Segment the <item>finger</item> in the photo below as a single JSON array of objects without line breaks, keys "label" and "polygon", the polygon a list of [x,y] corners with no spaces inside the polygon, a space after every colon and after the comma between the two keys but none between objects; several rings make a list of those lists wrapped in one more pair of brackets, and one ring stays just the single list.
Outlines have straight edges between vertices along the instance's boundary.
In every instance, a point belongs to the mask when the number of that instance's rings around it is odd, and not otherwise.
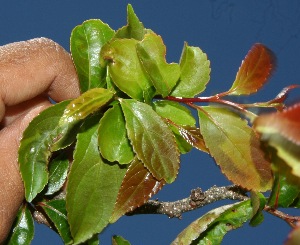
[{"label": "finger", "polygon": [[5,108],[5,114],[0,124],[0,129],[1,129],[7,126],[13,122],[15,120],[21,116],[23,116],[25,115],[34,108],[38,106],[40,104],[46,101],[48,101],[48,98],[45,96],[38,96],[32,99],[13,106],[9,106]]},{"label": "finger", "polygon": [[69,54],[59,45],[53,41],[45,38],[39,38],[27,41],[19,42],[6,45],[0,47],[0,120],[3,116],[5,106],[11,106],[35,97],[43,93],[47,93],[53,100],[58,101],[77,97],[79,94],[78,80],[74,66]]},{"label": "finger", "polygon": [[1,175],[0,182],[0,222],[1,226],[0,233],[0,243],[1,245],[9,232],[11,226],[13,222],[17,212],[24,198],[24,190],[22,180],[19,171],[18,160],[18,152],[19,142],[21,137],[24,130],[28,125],[31,120],[40,112],[51,105],[49,101],[42,101],[36,104],[25,116],[21,116],[17,119],[11,124],[0,131],[0,154],[1,158],[0,171]]}]

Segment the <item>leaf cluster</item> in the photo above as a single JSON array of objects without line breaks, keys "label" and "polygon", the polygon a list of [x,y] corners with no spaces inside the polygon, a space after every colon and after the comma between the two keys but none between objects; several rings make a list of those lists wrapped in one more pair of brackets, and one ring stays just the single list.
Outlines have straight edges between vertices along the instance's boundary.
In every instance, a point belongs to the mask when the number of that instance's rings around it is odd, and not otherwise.
[{"label": "leaf cluster", "polygon": [[[266,205],[275,209],[279,207],[299,207],[299,181],[300,175],[299,160],[300,128],[299,105],[272,114],[257,116],[248,108],[255,107],[270,107],[282,109],[284,100],[289,89],[285,90],[273,100],[249,105],[234,103],[224,97],[254,94],[266,83],[275,65],[274,54],[262,44],[255,44],[245,58],[231,87],[227,91],[208,97],[196,97],[204,91],[210,78],[210,63],[205,53],[200,48],[184,45],[179,63],[167,63],[166,58],[166,48],[160,35],[144,27],[129,4],[127,25],[116,31],[100,20],[89,20],[74,28],[71,35],[71,52],[80,82],[81,95],[76,99],[55,104],[35,118],[24,132],[19,151],[20,170],[24,183],[26,201],[19,212],[8,244],[12,244],[22,236],[25,240],[21,244],[29,244],[33,236],[32,214],[39,212],[50,222],[50,226],[59,234],[65,244],[98,244],[98,234],[110,224],[115,222],[123,215],[144,204],[165,185],[174,182],[180,169],[180,154],[184,154],[195,148],[212,156],[225,176],[236,185],[251,192],[251,199],[215,209],[198,219],[177,236],[172,244],[219,244],[226,233],[241,226],[245,222],[251,220],[250,225],[259,225],[263,220],[263,211]],[[124,238],[115,235],[111,244],[130,244]],[[272,194],[268,198],[263,193],[270,190]],[[195,119],[192,113],[193,109],[199,114]],[[203,106],[202,102],[211,104]]]}]

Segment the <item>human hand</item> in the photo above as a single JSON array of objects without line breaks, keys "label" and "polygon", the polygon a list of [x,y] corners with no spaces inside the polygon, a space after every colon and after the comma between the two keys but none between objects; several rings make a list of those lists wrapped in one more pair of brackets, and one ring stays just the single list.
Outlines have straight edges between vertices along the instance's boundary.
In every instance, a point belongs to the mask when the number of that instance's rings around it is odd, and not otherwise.
[{"label": "human hand", "polygon": [[51,40],[44,38],[40,38],[22,42],[14,43],[6,45],[0,47],[0,155],[0,244],[3,243],[8,234],[17,212],[24,198],[24,190],[22,180],[19,171],[18,160],[18,149],[20,140],[23,132],[31,120],[40,112],[51,105],[49,98],[50,97],[57,102],[79,96],[79,90],[78,79],[70,55],[60,46]]}]

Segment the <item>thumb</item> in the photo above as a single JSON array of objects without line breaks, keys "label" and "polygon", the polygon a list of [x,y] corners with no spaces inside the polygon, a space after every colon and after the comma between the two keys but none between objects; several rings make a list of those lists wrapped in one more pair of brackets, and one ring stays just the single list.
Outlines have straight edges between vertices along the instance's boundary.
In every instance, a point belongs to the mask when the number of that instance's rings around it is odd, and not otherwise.
[{"label": "thumb", "polygon": [[18,210],[24,198],[24,189],[21,177],[19,172],[18,159],[18,149],[23,132],[33,118],[43,110],[51,105],[49,101],[41,101],[30,110],[21,115],[9,125],[0,131],[0,171],[1,175],[0,182],[0,201],[1,205],[0,214],[0,222],[1,226],[0,231],[0,244],[2,244],[9,232]]}]

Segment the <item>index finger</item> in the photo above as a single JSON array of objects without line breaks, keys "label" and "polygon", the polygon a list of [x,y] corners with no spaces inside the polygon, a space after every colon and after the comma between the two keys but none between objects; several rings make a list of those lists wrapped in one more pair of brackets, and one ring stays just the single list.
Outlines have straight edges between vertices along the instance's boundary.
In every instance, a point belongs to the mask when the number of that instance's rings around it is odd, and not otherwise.
[{"label": "index finger", "polygon": [[23,41],[6,45],[0,47],[0,121],[3,116],[5,111],[5,106],[12,106],[33,98],[44,93],[55,101],[59,101],[76,97],[80,94],[79,89],[78,80],[75,69],[69,54],[59,45],[50,39],[44,38],[38,38],[27,41]]}]

